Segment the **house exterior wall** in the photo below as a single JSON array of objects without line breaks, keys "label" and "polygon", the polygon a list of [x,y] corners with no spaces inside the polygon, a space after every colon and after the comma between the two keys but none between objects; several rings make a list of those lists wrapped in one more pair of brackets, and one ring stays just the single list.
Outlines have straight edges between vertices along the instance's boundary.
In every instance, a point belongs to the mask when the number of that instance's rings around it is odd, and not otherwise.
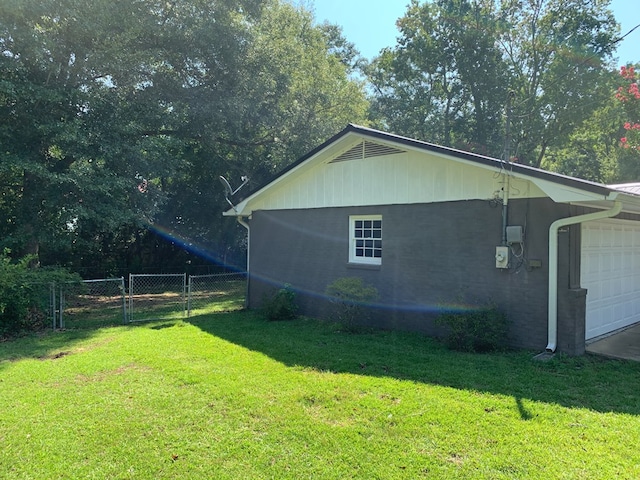
[{"label": "house exterior wall", "polygon": [[[489,169],[460,160],[423,152],[409,151],[404,153],[331,163],[331,157],[308,168],[299,174],[293,174],[248,205],[248,210],[279,210],[333,207],[428,203],[476,199],[483,200],[493,198],[496,192],[502,192],[505,172],[498,169]],[[539,198],[547,196],[530,181],[511,176],[510,198]]]},{"label": "house exterior wall", "polygon": [[[418,331],[439,336],[443,331],[432,322],[442,306],[460,303],[481,304],[493,302],[506,313],[511,323],[509,342],[511,346],[543,350],[547,343],[548,228],[555,219],[571,215],[571,207],[544,198],[514,199],[509,204],[509,225],[522,225],[525,229],[525,255],[529,260],[541,260],[541,268],[495,269],[495,247],[501,243],[501,207],[484,199],[451,202],[307,209],[254,211],[251,221],[249,307],[258,307],[266,296],[287,283],[297,291],[302,313],[327,318],[331,304],[322,296],[328,284],[340,277],[357,276],[378,289],[380,306],[374,310],[370,322],[377,327]],[[560,233],[558,350],[578,355],[584,351],[584,295],[570,284],[578,267],[569,255],[573,229]],[[381,266],[360,266],[349,264],[349,215],[383,215],[383,252]]]}]

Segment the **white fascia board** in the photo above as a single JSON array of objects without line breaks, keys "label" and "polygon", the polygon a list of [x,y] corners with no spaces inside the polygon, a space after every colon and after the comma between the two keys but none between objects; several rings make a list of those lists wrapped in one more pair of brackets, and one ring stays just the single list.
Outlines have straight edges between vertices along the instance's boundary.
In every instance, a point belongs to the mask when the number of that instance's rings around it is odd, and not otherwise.
[{"label": "white fascia board", "polygon": [[353,147],[365,138],[363,135],[353,132],[349,132],[335,142],[327,146],[310,157],[283,174],[277,177],[272,181],[240,202],[234,209],[229,209],[223,212],[223,216],[247,217],[252,214],[251,204],[266,192],[273,189],[282,184],[291,181],[310,168],[324,161],[327,163],[332,159]]}]

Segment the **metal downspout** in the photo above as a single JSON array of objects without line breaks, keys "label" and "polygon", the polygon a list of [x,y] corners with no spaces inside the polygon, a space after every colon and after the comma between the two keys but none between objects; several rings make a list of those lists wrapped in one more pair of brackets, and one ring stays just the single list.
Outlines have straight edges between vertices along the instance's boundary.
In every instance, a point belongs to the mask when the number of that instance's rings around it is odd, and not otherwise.
[{"label": "metal downspout", "polygon": [[620,213],[622,209],[622,202],[616,201],[611,209],[577,216],[562,218],[557,220],[552,223],[549,229],[549,266],[548,289],[548,343],[546,350],[550,352],[555,352],[557,345],[557,314],[558,307],[557,303],[558,265],[558,230],[562,227],[595,220],[614,217]]},{"label": "metal downspout", "polygon": [[236,218],[239,224],[246,228],[247,232],[247,248],[246,269],[246,273],[247,277],[246,286],[245,303],[244,307],[248,309],[249,303],[249,292],[250,270],[249,272],[250,266],[250,228],[249,224],[244,221],[243,217],[239,216]]}]

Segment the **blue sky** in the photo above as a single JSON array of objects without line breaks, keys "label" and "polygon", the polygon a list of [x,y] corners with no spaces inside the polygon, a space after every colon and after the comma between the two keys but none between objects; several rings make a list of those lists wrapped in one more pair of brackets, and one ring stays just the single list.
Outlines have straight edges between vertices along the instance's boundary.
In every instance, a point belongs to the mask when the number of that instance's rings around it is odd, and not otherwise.
[{"label": "blue sky", "polygon": [[[303,4],[314,11],[317,23],[325,21],[342,26],[344,36],[353,43],[364,57],[370,59],[378,54],[383,47],[394,47],[398,33],[394,22],[404,14],[409,0],[309,0]],[[613,11],[617,20],[621,25],[621,34],[623,35],[640,23],[640,2],[636,0],[612,0],[610,7]],[[621,65],[630,62],[635,63],[640,62],[640,26],[634,31],[628,35],[618,48],[617,53]]]}]

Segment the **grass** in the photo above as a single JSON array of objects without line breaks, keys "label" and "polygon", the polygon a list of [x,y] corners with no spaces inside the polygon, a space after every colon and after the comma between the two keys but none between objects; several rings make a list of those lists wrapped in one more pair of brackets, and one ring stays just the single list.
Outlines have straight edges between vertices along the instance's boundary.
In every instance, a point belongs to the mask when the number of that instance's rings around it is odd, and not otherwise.
[{"label": "grass", "polygon": [[580,358],[559,357],[545,364],[532,361],[532,352],[511,352],[488,355],[462,354],[448,351],[439,343],[423,336],[397,332],[342,333],[335,325],[304,319],[287,322],[266,322],[253,312],[212,313],[181,320],[52,333],[0,343],[0,478],[112,478],[116,479],[209,478],[296,478],[344,479],[443,478],[481,479],[548,478],[583,479],[640,478],[640,427],[639,364],[587,356]]}]

